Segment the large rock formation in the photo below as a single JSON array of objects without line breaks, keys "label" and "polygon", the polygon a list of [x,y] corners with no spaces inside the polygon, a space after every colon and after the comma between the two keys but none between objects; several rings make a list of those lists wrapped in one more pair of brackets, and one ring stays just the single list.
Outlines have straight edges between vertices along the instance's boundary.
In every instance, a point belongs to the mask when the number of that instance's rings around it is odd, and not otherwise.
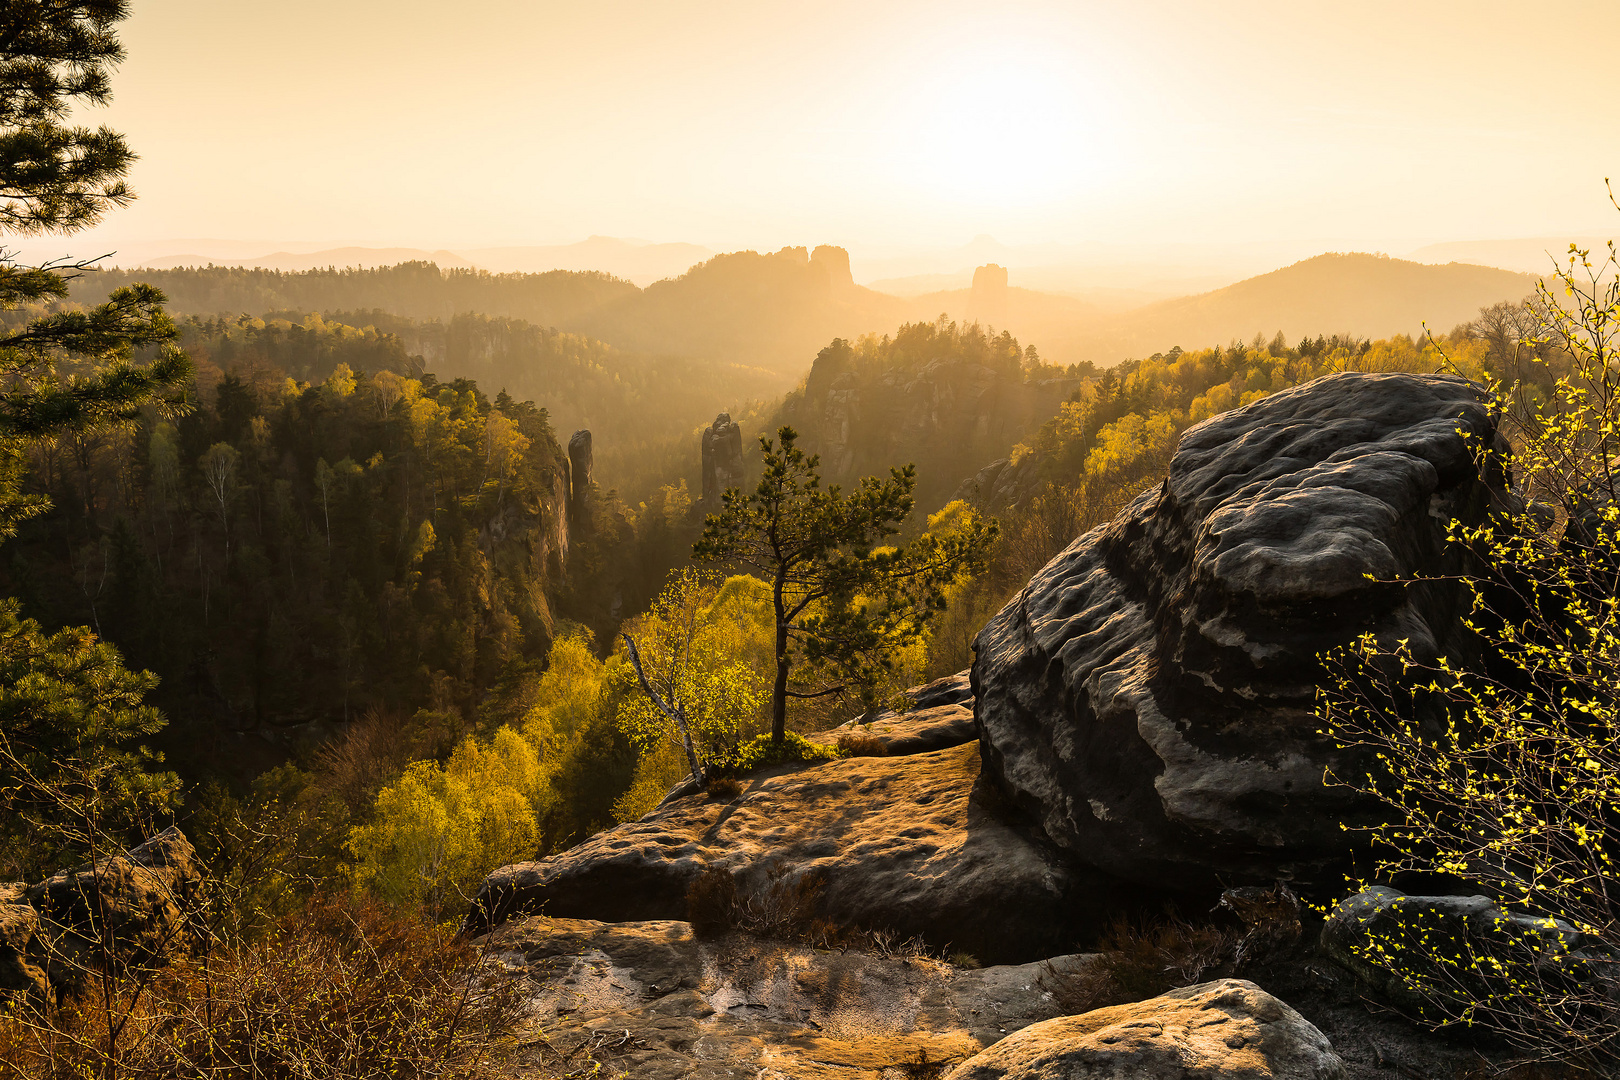
[{"label": "large rock formation", "polygon": [[820,454],[824,479],[849,486],[865,475],[886,475],[891,467],[910,461],[920,465],[915,495],[918,508],[932,511],[988,460],[999,458],[1040,426],[1080,384],[1079,378],[1026,380],[1020,371],[951,355],[929,359],[926,355],[875,370],[860,368],[848,343],[836,342],[816,355],[802,393],[790,394],[779,416],[799,432],[803,449]]},{"label": "large rock formation", "polygon": [[476,900],[467,928],[475,930],[520,912],[610,920],[685,919],[687,888],[706,869],[729,872],[745,894],[760,895],[775,882],[790,886],[810,875],[823,882],[814,913],[842,926],[885,930],[995,962],[1020,962],[1066,951],[1124,904],[1144,902],[1139,894],[1129,898],[1107,876],[1071,869],[1054,851],[1006,816],[993,791],[981,783],[978,745],[968,745],[903,757],[859,757],[755,773],[734,803],[699,794],[673,798],[641,820],[618,826],[548,859],[504,867],[489,875]]},{"label": "large rock formation", "polygon": [[979,634],[973,677],[986,769],[1058,845],[1086,862],[1140,882],[1210,887],[1217,881],[1310,880],[1347,854],[1342,824],[1367,809],[1348,789],[1323,785],[1324,769],[1338,760],[1312,715],[1321,652],[1369,631],[1386,640],[1407,639],[1419,657],[1466,656],[1459,594],[1445,586],[1402,587],[1389,578],[1457,571],[1464,553],[1444,539],[1448,521],[1479,522],[1505,493],[1501,476],[1479,473],[1476,450],[1502,446],[1481,389],[1451,376],[1340,374],[1276,395],[1197,425],[1183,435],[1163,485],[1138,497],[1115,521],[1078,539],[1048,565]]},{"label": "large rock formation", "polygon": [[741,429],[731,418],[729,413],[720,413],[710,427],[704,430],[702,437],[702,504],[717,510],[722,495],[729,488],[742,486],[744,476],[744,464]]},{"label": "large rock formation", "polygon": [[1294,1010],[1248,981],[1229,979],[1182,988],[1148,1000],[1040,1022],[1008,1036],[949,1072],[945,1080],[1222,1080],[1346,1080],[1346,1069],[1326,1037]]}]

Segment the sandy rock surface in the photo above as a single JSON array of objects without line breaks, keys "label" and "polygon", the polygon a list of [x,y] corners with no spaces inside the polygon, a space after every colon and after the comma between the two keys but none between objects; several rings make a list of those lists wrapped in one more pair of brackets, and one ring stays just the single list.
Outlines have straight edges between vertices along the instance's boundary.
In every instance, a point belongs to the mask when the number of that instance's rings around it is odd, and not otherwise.
[{"label": "sandy rock surface", "polygon": [[868,735],[878,740],[888,756],[899,756],[945,749],[976,741],[978,737],[970,704],[943,704],[900,713],[885,711],[865,722],[852,721],[831,730],[807,736],[812,740],[835,745],[841,736]]},{"label": "sandy rock surface", "polygon": [[1290,1007],[1246,980],[1227,979],[1179,989],[1152,999],[1049,1020],[1029,1026],[1009,1036],[949,1072],[946,1080],[1272,1080],[1344,1080],[1347,1071],[1325,1036]]},{"label": "sandy rock surface", "polygon": [[1467,658],[1468,642],[1458,640],[1461,597],[1444,587],[1406,588],[1367,579],[1454,572],[1463,553],[1444,539],[1448,521],[1476,522],[1507,495],[1498,476],[1480,477],[1474,451],[1501,441],[1478,386],[1450,376],[1340,374],[1277,394],[1197,425],[1183,434],[1163,485],[1143,494],[1110,524],[1085,534],[1045,567],[980,633],[972,676],[987,771],[1057,844],[1087,863],[1146,884],[1216,887],[1216,881],[1316,880],[1345,856],[1342,824],[1372,810],[1351,791],[1323,785],[1324,768],[1339,760],[1311,714],[1320,673],[1316,656],[1365,632],[1409,640],[1418,656]]},{"label": "sandy rock surface", "polygon": [[[1082,935],[1128,897],[1105,875],[1077,871],[1017,821],[980,777],[979,747],[971,744],[903,757],[852,758],[755,774],[735,803],[700,794],[674,799],[639,821],[618,826],[548,859],[502,867],[487,878],[467,923],[472,931],[522,912],[617,921],[686,918],[686,889],[701,872],[713,868],[733,874],[743,892],[765,889],[772,878],[791,883],[812,874],[823,882],[815,913],[845,927],[888,930],[902,939],[917,936],[935,949],[966,952],[987,963],[1022,962],[1071,951]],[[1139,903],[1143,890],[1132,888],[1128,898]]]},{"label": "sandy rock surface", "polygon": [[[853,1078],[899,1077],[923,1055],[930,1063],[961,1062],[1007,1034],[1055,1014],[1051,997],[1041,986],[1042,964],[965,969],[927,959],[822,951],[738,937],[699,941],[685,922],[663,921],[616,923],[532,917],[513,920],[478,942],[493,962],[526,981],[532,1006],[524,1053],[536,1070],[600,1062],[606,1075],[642,1078]],[[1083,964],[1086,958],[1066,955],[1050,962],[1061,968]]]}]

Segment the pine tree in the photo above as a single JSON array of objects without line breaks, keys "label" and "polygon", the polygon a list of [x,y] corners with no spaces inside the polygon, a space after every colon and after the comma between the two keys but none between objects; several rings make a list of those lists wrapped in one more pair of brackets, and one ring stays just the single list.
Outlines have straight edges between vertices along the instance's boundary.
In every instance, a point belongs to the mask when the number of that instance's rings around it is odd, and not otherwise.
[{"label": "pine tree", "polygon": [[[0,7],[0,235],[69,234],[97,224],[106,210],[127,204],[134,196],[123,179],[134,156],[121,135],[104,127],[94,130],[68,124],[76,104],[102,105],[110,98],[110,71],[124,55],[113,26],[128,13],[123,0],[9,0]],[[18,521],[44,509],[43,499],[23,495],[20,482],[24,451],[35,440],[133,417],[142,406],[170,401],[190,375],[189,360],[174,344],[179,331],[163,311],[164,295],[150,286],[134,285],[116,290],[106,302],[88,311],[58,311],[0,332],[0,538],[14,533]],[[0,247],[0,312],[66,299],[70,279],[91,268],[87,262],[23,265],[14,251]],[[149,364],[133,363],[137,348],[156,351]]]},{"label": "pine tree", "polygon": [[[777,442],[761,438],[765,472],[754,493],[731,489],[723,494],[721,513],[707,517],[704,532],[693,549],[696,559],[747,564],[760,572],[771,587],[775,617],[775,674],[772,695],[772,739],[779,744],[785,737],[786,701],[854,691],[864,697],[889,669],[896,651],[922,634],[928,617],[945,606],[945,587],[962,576],[983,571],[997,526],[976,516],[947,536],[924,535],[902,547],[877,547],[879,542],[895,534],[913,509],[914,465],[893,469],[889,478],[865,477],[856,491],[843,495],[838,486],[820,487],[819,457],[800,450],[794,428],[782,427]],[[790,678],[796,660],[822,679],[815,687],[794,688]]]}]

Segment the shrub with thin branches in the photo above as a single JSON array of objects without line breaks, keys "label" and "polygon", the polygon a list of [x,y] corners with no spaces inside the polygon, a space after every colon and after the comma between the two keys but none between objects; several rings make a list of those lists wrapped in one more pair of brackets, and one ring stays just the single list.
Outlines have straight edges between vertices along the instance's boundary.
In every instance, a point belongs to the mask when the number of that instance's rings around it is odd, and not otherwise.
[{"label": "shrub with thin branches", "polygon": [[91,999],[69,1002],[46,1014],[18,1011],[0,1018],[0,1075],[59,1080],[114,1076],[131,1080],[357,1080],[387,1077],[472,1078],[495,1074],[496,1048],[520,1015],[515,983],[480,977],[476,952],[448,932],[399,915],[375,903],[342,898],[315,901],[256,941],[227,943],[210,954],[177,959],[144,986],[128,979],[114,983],[115,1009]]},{"label": "shrub with thin branches", "polygon": [[1528,392],[1524,382],[1492,384],[1513,449],[1505,462],[1479,447],[1481,468],[1507,468],[1518,481],[1518,499],[1476,527],[1452,524],[1451,540],[1472,550],[1478,569],[1458,582],[1473,605],[1465,621],[1485,660],[1421,659],[1409,643],[1364,638],[1332,656],[1317,712],[1326,734],[1359,753],[1357,770],[1330,779],[1373,794],[1390,808],[1389,820],[1374,828],[1382,879],[1408,871],[1448,874],[1509,910],[1546,918],[1548,933],[1467,935],[1394,932],[1396,938],[1365,943],[1366,960],[1391,973],[1410,995],[1428,1003],[1422,1017],[1432,1023],[1482,1025],[1505,1035],[1530,1061],[1578,1056],[1611,1064],[1620,1059],[1620,746],[1620,387],[1620,262],[1612,243],[1605,260],[1574,248],[1560,273],[1563,296],[1545,286],[1527,312],[1538,330],[1522,344],[1552,393]]}]

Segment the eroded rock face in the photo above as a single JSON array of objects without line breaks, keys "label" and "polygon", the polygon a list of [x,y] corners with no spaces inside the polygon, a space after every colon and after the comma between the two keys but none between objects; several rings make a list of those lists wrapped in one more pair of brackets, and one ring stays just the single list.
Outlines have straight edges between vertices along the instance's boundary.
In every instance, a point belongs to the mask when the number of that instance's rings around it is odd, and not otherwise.
[{"label": "eroded rock face", "polygon": [[569,461],[570,485],[568,505],[569,520],[577,524],[583,524],[592,483],[593,465],[592,435],[589,430],[578,430],[571,436],[567,449]]},{"label": "eroded rock face", "polygon": [[1406,588],[1367,579],[1455,572],[1464,555],[1443,537],[1451,518],[1477,523],[1505,493],[1500,477],[1480,478],[1474,450],[1502,445],[1479,387],[1448,376],[1340,374],[1315,381],[1197,425],[1183,435],[1164,484],[1136,499],[1114,522],[1076,539],[979,634],[972,678],[987,770],[1063,849],[1094,865],[1140,882],[1198,887],[1225,881],[1311,880],[1347,854],[1341,823],[1373,811],[1349,791],[1323,785],[1324,769],[1338,760],[1312,717],[1319,654],[1368,631],[1388,640],[1407,638],[1418,656],[1467,656],[1468,644],[1459,635],[1460,596],[1442,585]]},{"label": "eroded rock face", "polygon": [[[1042,983],[1043,963],[967,970],[931,960],[814,949],[742,937],[700,941],[684,921],[653,921],[618,923],[532,917],[515,920],[475,943],[496,962],[525,980],[535,1019],[555,1057],[575,1051],[576,1066],[589,1056],[609,1073],[647,1080],[713,1080],[743,1076],[843,1077],[884,1076],[917,1062],[919,1051],[931,1062],[962,1061],[1012,1031],[1055,1015],[1058,1009]],[[1056,969],[1074,969],[1088,960],[1071,954],[1048,961]]]},{"label": "eroded rock face", "polygon": [[720,413],[710,427],[702,433],[702,503],[717,507],[721,497],[728,488],[741,487],[744,476],[744,463],[740,428],[727,413]]},{"label": "eroded rock face", "polygon": [[1228,979],[1177,989],[1154,999],[1036,1023],[1008,1036],[949,1072],[945,1080],[1192,1080],[1342,1080],[1347,1071],[1325,1036],[1290,1007],[1245,980]]},{"label": "eroded rock face", "polygon": [[1127,899],[1112,878],[1070,868],[1050,847],[1007,818],[994,790],[981,783],[978,744],[901,757],[862,757],[768,771],[749,777],[744,794],[734,802],[721,802],[702,794],[673,798],[639,821],[617,826],[549,859],[503,867],[487,877],[466,925],[475,930],[520,913],[617,921],[686,918],[686,889],[708,867],[726,870],[748,891],[762,890],[773,873],[789,885],[810,874],[823,881],[815,913],[843,926],[890,930],[903,939],[916,935],[935,948],[965,951],[988,963],[1021,962],[1068,951]]}]

